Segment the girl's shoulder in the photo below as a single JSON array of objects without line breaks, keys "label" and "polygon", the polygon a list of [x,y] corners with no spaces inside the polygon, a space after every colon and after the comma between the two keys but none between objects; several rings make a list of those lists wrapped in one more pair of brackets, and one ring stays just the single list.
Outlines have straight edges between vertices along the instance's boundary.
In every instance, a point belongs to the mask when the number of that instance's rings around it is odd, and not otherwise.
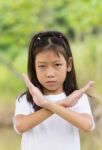
[{"label": "girl's shoulder", "polygon": [[32,104],[28,102],[26,95],[26,94],[21,95],[23,96],[18,96],[16,100],[16,102],[15,106],[16,104],[15,109],[15,115],[20,114],[28,115],[29,114],[33,112],[34,112],[34,110]]},{"label": "girl's shoulder", "polygon": [[88,101],[88,96],[85,92],[83,95],[82,93],[82,97],[81,95],[80,100],[82,100],[87,99]]},{"label": "girl's shoulder", "polygon": [[83,95],[79,98],[77,105],[78,106],[79,106],[82,105],[80,106],[84,105],[84,108],[88,103],[89,105],[89,102],[88,95],[84,93],[85,94],[81,94]]},{"label": "girl's shoulder", "polygon": [[80,113],[85,112],[89,112],[90,113],[91,112],[90,107],[89,98],[88,100],[88,95],[87,94],[83,94],[79,99],[77,103],[73,106],[73,110],[77,111],[78,112],[82,112]]},{"label": "girl's shoulder", "polygon": [[28,105],[30,107],[32,107],[32,104],[27,100],[27,96],[25,92],[24,94],[21,94],[21,95],[17,97],[16,101],[16,105],[23,105],[27,106]]},{"label": "girl's shoulder", "polygon": [[22,94],[20,95],[16,98],[16,102],[19,103],[26,102],[27,104],[27,99],[26,94]]}]

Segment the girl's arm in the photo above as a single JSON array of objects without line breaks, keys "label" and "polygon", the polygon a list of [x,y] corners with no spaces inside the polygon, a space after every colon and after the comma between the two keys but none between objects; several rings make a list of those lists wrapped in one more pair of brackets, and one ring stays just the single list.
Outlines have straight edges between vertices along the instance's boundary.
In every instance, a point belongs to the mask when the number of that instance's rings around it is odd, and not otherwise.
[{"label": "girl's arm", "polygon": [[[45,120],[52,115],[53,115],[53,112],[47,109],[43,108],[31,114],[27,115],[22,115],[20,114],[15,116],[14,119],[14,123],[17,131],[22,133],[23,132],[24,132],[36,126]],[[57,101],[56,104],[64,107],[69,107],[73,105],[75,105],[75,103],[77,103],[79,96],[80,95],[81,97],[81,93],[75,92],[73,92],[73,93],[69,95],[66,99]]]},{"label": "girl's arm", "polygon": [[68,109],[66,109],[61,106],[54,103],[50,101],[46,102],[43,106],[45,108],[53,112],[54,113],[58,114],[60,116],[67,121],[79,128],[85,131],[90,131],[93,125],[92,117],[88,114],[80,113],[75,112]]},{"label": "girl's arm", "polygon": [[[14,123],[17,131],[22,133],[36,126],[41,123],[41,122],[45,120],[52,115],[53,115],[53,111],[52,113],[50,110],[43,108],[31,114],[27,115],[22,115],[20,114],[15,116],[14,119]],[[63,101],[59,102],[61,101],[55,102],[58,104],[63,106],[64,99]]]},{"label": "girl's arm", "polygon": [[[63,118],[79,128],[80,128],[86,131],[89,131],[92,125],[91,117],[89,115],[85,114],[81,114],[73,112],[74,111],[67,110],[64,108],[62,106],[66,106],[65,107],[69,105],[70,107],[70,104],[74,105],[77,101],[80,96],[93,84],[92,82],[87,84],[85,87],[80,90],[75,91],[74,94],[71,94],[71,98],[69,95],[68,101],[60,101],[58,102],[61,106],[60,106],[57,104],[50,102],[46,101],[40,91],[35,87],[31,83],[27,77],[25,76],[24,78],[25,82],[29,89],[29,90],[33,97],[35,103],[40,106],[43,106],[44,108],[38,111],[27,116],[21,115],[19,115],[15,117],[15,121],[16,127],[18,131],[23,132],[28,130],[37,125],[41,122],[49,117],[54,113],[58,114],[59,115]],[[87,121],[87,125],[86,123]]]},{"label": "girl's arm", "polygon": [[[67,121],[79,128],[85,131],[90,131],[92,129],[93,123],[92,117],[89,114],[85,113],[78,113],[65,108],[52,102],[53,101],[46,101],[42,99],[41,103],[39,100],[39,99],[40,98],[36,99],[37,101],[35,102],[39,104],[38,105],[43,107],[44,108],[49,110],[52,111],[52,112],[57,114]],[[70,96],[69,94],[69,101],[65,101],[65,104],[69,105],[68,104],[68,103],[71,99],[72,103],[71,103],[72,105],[76,103],[83,93],[87,92],[85,91],[87,90],[92,86],[94,82],[92,81],[89,82],[89,83],[84,86],[84,87],[79,90],[74,91]],[[33,93],[31,89],[31,93],[33,96]]]}]

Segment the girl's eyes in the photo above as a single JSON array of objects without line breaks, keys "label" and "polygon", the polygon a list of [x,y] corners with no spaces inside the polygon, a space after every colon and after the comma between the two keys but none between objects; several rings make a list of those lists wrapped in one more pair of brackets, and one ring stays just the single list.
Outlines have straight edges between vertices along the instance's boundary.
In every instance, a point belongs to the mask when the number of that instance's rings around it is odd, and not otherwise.
[{"label": "girl's eyes", "polygon": [[[53,65],[56,67],[59,67],[63,65],[60,63],[58,63]],[[44,65],[40,65],[37,67],[42,68],[46,68],[48,66]]]}]

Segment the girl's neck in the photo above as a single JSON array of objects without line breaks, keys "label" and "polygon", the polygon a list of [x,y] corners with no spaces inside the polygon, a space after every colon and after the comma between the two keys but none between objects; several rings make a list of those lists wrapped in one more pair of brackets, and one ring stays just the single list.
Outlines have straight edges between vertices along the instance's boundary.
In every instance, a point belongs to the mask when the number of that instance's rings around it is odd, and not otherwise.
[{"label": "girl's neck", "polygon": [[65,92],[63,91],[65,90],[53,91],[44,90],[44,95],[57,95]]},{"label": "girl's neck", "polygon": [[44,97],[48,100],[52,100],[50,101],[57,102],[59,100],[65,99],[66,97],[66,95],[63,91],[62,93],[49,95],[44,95]]}]

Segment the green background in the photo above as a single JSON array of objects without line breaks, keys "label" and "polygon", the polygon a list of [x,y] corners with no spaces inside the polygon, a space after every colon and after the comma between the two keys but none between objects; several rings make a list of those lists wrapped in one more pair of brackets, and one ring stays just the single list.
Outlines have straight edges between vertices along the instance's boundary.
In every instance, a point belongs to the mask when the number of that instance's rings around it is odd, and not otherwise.
[{"label": "green background", "polygon": [[10,150],[20,150],[20,145],[21,135],[17,135],[13,129],[12,120],[14,112],[15,105],[15,101],[18,95],[26,89],[25,85],[21,78],[21,73],[26,73],[27,59],[27,53],[30,40],[33,34],[43,30],[57,30],[64,33],[69,39],[73,55],[79,87],[81,87],[90,80],[95,80],[95,86],[89,92],[94,98],[89,100],[91,105],[96,124],[96,128],[93,132],[87,133],[81,132],[81,140],[82,150],[101,150],[102,146],[101,142],[102,140],[102,133],[101,129],[102,123],[102,77],[102,31],[102,0],[55,0],[35,0],[6,0],[4,1],[0,0],[0,150],[8,150],[8,146]]}]

